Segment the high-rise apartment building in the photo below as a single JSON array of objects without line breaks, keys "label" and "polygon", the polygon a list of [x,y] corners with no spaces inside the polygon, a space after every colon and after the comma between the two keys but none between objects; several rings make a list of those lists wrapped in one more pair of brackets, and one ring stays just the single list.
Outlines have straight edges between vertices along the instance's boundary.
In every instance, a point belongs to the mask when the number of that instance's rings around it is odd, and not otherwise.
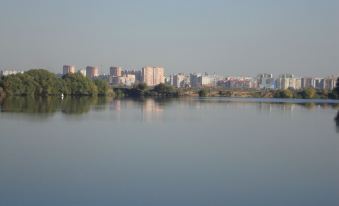
[{"label": "high-rise apartment building", "polygon": [[1,70],[0,73],[0,77],[3,76],[13,75],[21,73],[22,75],[24,72],[25,71],[20,71],[12,69],[8,70]]},{"label": "high-rise apartment building", "polygon": [[164,68],[160,67],[145,67],[143,68],[142,69],[142,82],[147,84],[149,86],[153,86],[157,85],[161,83],[164,83]]},{"label": "high-rise apartment building", "polygon": [[185,86],[185,83],[186,75],[180,73],[173,76],[173,86],[177,87],[175,88],[180,88]]},{"label": "high-rise apartment building", "polygon": [[94,78],[99,76],[99,72],[97,67],[91,66],[87,66],[86,69],[86,77],[90,78]]},{"label": "high-rise apartment building", "polygon": [[302,89],[311,88],[315,88],[315,79],[311,77],[302,77],[301,80],[301,87]]},{"label": "high-rise apartment building", "polygon": [[64,65],[63,68],[63,75],[68,74],[74,74],[76,71],[75,66],[68,65]]},{"label": "high-rise apartment building", "polygon": [[275,85],[275,81],[273,77],[273,74],[269,74],[263,73],[265,74],[260,74],[257,76],[257,80],[258,86],[260,89],[274,89]]},{"label": "high-rise apartment building", "polygon": [[323,89],[331,90],[335,88],[336,82],[336,78],[334,77],[327,77],[329,78],[325,78],[324,81],[324,87]]},{"label": "high-rise apartment building", "polygon": [[122,68],[120,67],[110,67],[110,76],[118,77],[122,76]]},{"label": "high-rise apartment building", "polygon": [[83,76],[86,77],[86,70],[85,69],[81,69],[77,72],[79,73]]},{"label": "high-rise apartment building", "polygon": [[279,76],[279,77],[276,81],[276,88],[279,89],[287,89],[291,88],[296,89],[300,89],[301,87],[301,79],[297,78],[295,78],[293,74],[283,74]]}]

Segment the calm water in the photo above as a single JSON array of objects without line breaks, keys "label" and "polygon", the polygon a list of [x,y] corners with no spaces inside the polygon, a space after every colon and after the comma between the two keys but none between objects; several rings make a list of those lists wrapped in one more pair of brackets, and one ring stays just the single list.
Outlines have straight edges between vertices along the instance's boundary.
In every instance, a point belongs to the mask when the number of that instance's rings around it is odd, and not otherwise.
[{"label": "calm water", "polygon": [[313,103],[309,102],[279,103],[271,100],[212,98],[193,98],[177,100],[121,100],[89,98],[56,100],[57,99],[41,99],[37,100],[17,98],[2,101],[0,116],[0,206],[7,206],[109,206],[226,206],[339,206],[339,128],[334,120],[339,106],[322,102]]}]

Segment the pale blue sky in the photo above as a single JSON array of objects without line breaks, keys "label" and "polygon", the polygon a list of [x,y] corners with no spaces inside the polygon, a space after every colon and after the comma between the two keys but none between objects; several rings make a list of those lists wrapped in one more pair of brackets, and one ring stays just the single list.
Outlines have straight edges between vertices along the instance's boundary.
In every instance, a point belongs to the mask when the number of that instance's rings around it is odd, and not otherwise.
[{"label": "pale blue sky", "polygon": [[87,65],[99,65],[102,72],[107,72],[109,66],[114,65],[137,69],[145,65],[160,65],[166,67],[166,73],[182,72],[215,72],[221,74],[240,75],[244,74],[253,75],[262,72],[270,72],[276,74],[284,72],[292,72],[298,75],[320,75],[339,74],[339,0],[233,0],[170,0],[119,0],[92,0],[0,0],[0,69],[10,68],[25,69],[40,67],[49,69],[55,72],[60,72],[63,64],[71,64],[81,68]]}]

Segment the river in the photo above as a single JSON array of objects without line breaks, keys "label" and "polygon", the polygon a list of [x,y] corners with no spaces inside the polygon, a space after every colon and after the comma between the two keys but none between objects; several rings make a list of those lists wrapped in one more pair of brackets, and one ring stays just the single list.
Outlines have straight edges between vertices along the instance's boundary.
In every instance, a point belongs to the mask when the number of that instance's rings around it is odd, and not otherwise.
[{"label": "river", "polygon": [[213,98],[149,99],[130,99],[118,100],[111,98],[91,98],[41,99],[11,98],[2,101],[0,108],[0,205],[9,206],[109,206],[222,206],[226,205],[239,206],[339,206],[339,125],[334,119],[339,109],[339,102],[290,100]]}]

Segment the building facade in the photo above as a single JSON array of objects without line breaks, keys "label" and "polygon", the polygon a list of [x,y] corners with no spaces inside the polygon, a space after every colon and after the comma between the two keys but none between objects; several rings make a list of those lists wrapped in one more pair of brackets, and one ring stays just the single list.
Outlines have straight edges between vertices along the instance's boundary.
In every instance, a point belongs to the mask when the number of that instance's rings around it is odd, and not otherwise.
[{"label": "building facade", "polygon": [[20,71],[12,69],[8,70],[1,70],[0,72],[0,76],[5,76],[19,74],[19,73],[23,74],[24,72],[25,71]]},{"label": "building facade", "polygon": [[261,89],[274,89],[275,87],[275,81],[273,77],[273,74],[269,74],[263,73],[265,74],[259,74],[257,77],[258,88]]},{"label": "building facade", "polygon": [[77,72],[79,73],[83,76],[86,77],[86,70],[85,69],[81,69]]},{"label": "building facade", "polygon": [[142,82],[147,84],[149,86],[154,86],[165,82],[165,79],[164,68],[160,67],[146,67],[142,68]]},{"label": "building facade", "polygon": [[76,71],[75,66],[69,65],[64,65],[63,68],[63,75],[70,74],[75,74]]},{"label": "building facade", "polygon": [[87,66],[86,69],[86,77],[87,77],[91,79],[99,76],[99,71],[97,67],[91,66]]},{"label": "building facade", "polygon": [[127,75],[117,76],[113,76],[112,78],[112,82],[110,82],[111,84],[116,85],[129,86],[133,86],[135,83],[136,79],[134,74],[125,74]]},{"label": "building facade", "polygon": [[189,76],[182,73],[178,73],[180,74],[173,75],[172,80],[173,78],[172,83],[170,79],[169,83],[172,85],[177,88],[185,88],[190,86],[190,78]]},{"label": "building facade", "polygon": [[120,67],[110,67],[110,76],[117,77],[123,76],[122,75],[122,68]]},{"label": "building facade", "polygon": [[292,74],[283,74],[279,76],[279,77],[276,81],[276,89],[290,89],[288,88],[295,89],[301,89],[302,87],[302,79],[294,77],[294,75]]},{"label": "building facade", "polygon": [[311,77],[302,77],[301,80],[301,88],[304,89],[311,88],[315,88],[315,79]]}]

